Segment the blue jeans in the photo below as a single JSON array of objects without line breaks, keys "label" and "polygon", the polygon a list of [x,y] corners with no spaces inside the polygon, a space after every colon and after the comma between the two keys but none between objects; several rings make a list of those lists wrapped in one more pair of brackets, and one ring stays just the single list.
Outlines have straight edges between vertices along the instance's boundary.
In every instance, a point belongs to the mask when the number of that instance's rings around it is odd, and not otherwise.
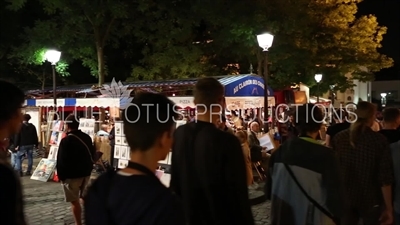
[{"label": "blue jeans", "polygon": [[11,165],[14,170],[18,169],[17,168],[17,162],[18,154],[16,151],[15,153],[11,153]]},{"label": "blue jeans", "polygon": [[28,165],[27,172],[30,173],[32,172],[33,160],[33,155],[34,145],[29,145],[25,146],[20,146],[17,153],[17,170],[20,172],[22,172],[22,157],[25,153],[28,159]]}]

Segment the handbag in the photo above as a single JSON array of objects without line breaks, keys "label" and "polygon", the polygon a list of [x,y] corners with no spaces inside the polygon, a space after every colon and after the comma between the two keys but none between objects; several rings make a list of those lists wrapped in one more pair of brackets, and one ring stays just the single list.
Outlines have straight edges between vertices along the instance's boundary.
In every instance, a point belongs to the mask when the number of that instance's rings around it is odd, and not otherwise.
[{"label": "handbag", "polygon": [[284,165],[287,170],[294,181],[299,188],[306,197],[313,205],[315,207],[328,217],[337,225],[341,224],[340,223],[340,220],[337,218],[326,209],[322,206],[315,200],[310,196],[308,194],[301,185],[295,176],[291,168],[285,163],[284,164]]}]

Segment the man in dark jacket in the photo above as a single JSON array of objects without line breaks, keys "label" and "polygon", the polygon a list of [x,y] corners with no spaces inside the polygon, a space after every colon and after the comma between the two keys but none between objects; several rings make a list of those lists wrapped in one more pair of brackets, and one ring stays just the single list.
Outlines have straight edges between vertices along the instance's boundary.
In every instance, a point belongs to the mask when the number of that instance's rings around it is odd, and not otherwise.
[{"label": "man in dark jacket", "polygon": [[21,129],[19,133],[16,138],[15,144],[18,151],[17,153],[17,157],[16,161],[17,165],[17,169],[22,177],[23,174],[22,169],[22,155],[26,155],[28,159],[28,166],[26,174],[28,176],[30,176],[32,171],[33,161],[33,153],[34,149],[38,146],[38,136],[36,128],[32,123],[28,123],[31,118],[32,117],[28,114],[24,114],[23,117],[23,122],[21,126]]},{"label": "man in dark jacket", "polygon": [[65,119],[65,123],[67,132],[67,136],[60,141],[57,159],[57,174],[62,183],[64,193],[65,197],[65,201],[71,203],[72,210],[76,225],[82,225],[81,216],[81,212],[80,199],[88,183],[93,167],[93,156],[95,156],[95,149],[93,145],[91,137],[80,130],[78,130],[79,122],[75,115],[70,115]]},{"label": "man in dark jacket", "polygon": [[213,78],[203,78],[196,83],[194,95],[194,100],[197,106],[198,113],[196,121],[180,126],[175,132],[172,150],[171,180],[170,187],[176,194],[182,198],[184,206],[187,224],[237,224],[250,225],[254,224],[248,194],[246,172],[245,164],[240,142],[237,137],[227,132],[219,130],[215,125],[220,118],[220,112],[222,107],[217,107],[223,105],[224,97],[224,88],[218,81]]}]

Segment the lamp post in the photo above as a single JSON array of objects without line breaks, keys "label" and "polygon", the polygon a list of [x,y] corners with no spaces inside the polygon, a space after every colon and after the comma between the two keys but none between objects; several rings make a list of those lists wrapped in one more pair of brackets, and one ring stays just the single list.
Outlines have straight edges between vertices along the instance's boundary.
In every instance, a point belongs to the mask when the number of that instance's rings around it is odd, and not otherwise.
[{"label": "lamp post", "polygon": [[320,83],[321,79],[322,81],[322,76],[324,75],[320,74],[315,74],[314,78],[317,83],[317,103],[319,103],[319,95],[320,93],[319,94],[320,90],[319,92]]},{"label": "lamp post", "polygon": [[334,93],[336,85],[330,85],[330,89],[331,95],[330,93],[331,99],[331,103],[333,107],[334,105],[334,104],[336,96],[335,91]]},{"label": "lamp post", "polygon": [[383,93],[379,94],[381,95],[381,101],[382,107],[385,107],[386,105],[386,99],[387,93]]},{"label": "lamp post", "polygon": [[268,51],[270,47],[271,47],[273,42],[274,36],[268,33],[263,34],[257,35],[257,40],[259,45],[263,50],[265,52],[264,69],[264,74],[263,72],[264,80],[264,127],[264,131],[265,133],[269,132],[268,121],[268,96],[269,98],[268,89]]},{"label": "lamp post", "polygon": [[45,54],[45,56],[46,60],[50,62],[52,65],[53,86],[53,93],[54,107],[54,111],[58,110],[57,109],[57,105],[56,88],[56,80],[55,67],[58,62],[59,61],[61,56],[61,52],[60,51],[52,50],[48,50]]}]

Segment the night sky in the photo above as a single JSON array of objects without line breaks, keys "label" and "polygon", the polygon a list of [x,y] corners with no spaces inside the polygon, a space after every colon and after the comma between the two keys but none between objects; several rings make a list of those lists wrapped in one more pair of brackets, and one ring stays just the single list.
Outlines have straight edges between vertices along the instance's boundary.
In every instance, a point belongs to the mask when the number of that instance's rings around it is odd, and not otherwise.
[{"label": "night sky", "polygon": [[399,10],[399,0],[364,0],[359,6],[359,14],[374,14],[378,19],[379,24],[388,27],[388,33],[384,36],[383,45],[381,52],[391,57],[395,60],[395,67],[388,69],[383,70],[376,74],[376,80],[383,80],[400,79],[400,44],[399,46],[400,38],[400,30],[399,21],[400,17]]}]

